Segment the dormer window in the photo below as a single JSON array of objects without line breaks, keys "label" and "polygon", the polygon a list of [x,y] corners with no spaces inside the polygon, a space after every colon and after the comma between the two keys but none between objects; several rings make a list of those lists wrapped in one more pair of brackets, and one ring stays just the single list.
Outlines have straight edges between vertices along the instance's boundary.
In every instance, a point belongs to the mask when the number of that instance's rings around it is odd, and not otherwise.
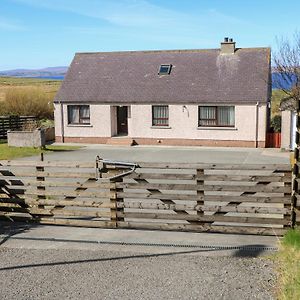
[{"label": "dormer window", "polygon": [[161,75],[169,75],[171,71],[172,65],[170,64],[164,64],[160,65],[160,66],[158,74]]}]

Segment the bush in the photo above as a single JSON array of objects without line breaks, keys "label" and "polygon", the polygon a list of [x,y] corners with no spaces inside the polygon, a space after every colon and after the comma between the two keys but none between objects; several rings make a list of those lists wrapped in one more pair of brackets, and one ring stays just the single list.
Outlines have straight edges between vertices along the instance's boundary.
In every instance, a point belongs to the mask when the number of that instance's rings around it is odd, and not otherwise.
[{"label": "bush", "polygon": [[271,120],[271,127],[273,128],[274,132],[281,132],[281,116],[279,115],[275,115]]},{"label": "bush", "polygon": [[11,89],[7,91],[5,99],[1,104],[0,111],[0,115],[10,115],[35,116],[39,119],[53,119],[53,94],[48,93],[43,89],[39,87],[32,87],[28,88],[21,88]]}]

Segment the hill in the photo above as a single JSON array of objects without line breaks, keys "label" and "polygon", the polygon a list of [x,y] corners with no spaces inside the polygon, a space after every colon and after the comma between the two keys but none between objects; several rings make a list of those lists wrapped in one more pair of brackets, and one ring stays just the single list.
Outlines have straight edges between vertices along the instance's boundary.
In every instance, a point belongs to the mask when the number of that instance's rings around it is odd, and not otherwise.
[{"label": "hill", "polygon": [[15,77],[34,78],[41,78],[58,79],[63,79],[69,67],[65,66],[59,66],[57,67],[50,67],[39,69],[18,69],[10,70],[0,71],[0,77]]}]

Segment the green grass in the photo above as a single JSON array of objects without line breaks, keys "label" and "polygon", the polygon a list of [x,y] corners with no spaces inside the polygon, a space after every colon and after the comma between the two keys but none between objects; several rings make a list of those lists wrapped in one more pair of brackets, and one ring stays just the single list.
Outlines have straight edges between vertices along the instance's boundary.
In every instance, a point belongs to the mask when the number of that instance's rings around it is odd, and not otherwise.
[{"label": "green grass", "polygon": [[31,85],[29,86],[36,85],[53,85],[60,86],[62,81],[58,80],[45,79],[37,78],[29,78],[19,77],[21,78],[15,77],[0,77],[0,85],[13,86],[18,86],[23,85],[21,86]]},{"label": "green grass", "polygon": [[288,231],[283,238],[282,243],[284,246],[288,247],[292,247],[298,250],[300,250],[300,229],[296,230],[292,230],[292,229]]},{"label": "green grass", "polygon": [[280,249],[279,253],[276,256],[276,260],[279,264],[279,282],[278,299],[289,300],[300,299],[300,228],[288,231],[281,242]]},{"label": "green grass", "polygon": [[45,153],[49,153],[59,151],[73,151],[81,148],[81,146],[46,146],[46,148],[41,150],[40,148],[26,147],[9,147],[7,143],[3,143],[2,144],[0,140],[0,160],[10,160],[12,159],[24,157],[38,155],[42,152]]}]

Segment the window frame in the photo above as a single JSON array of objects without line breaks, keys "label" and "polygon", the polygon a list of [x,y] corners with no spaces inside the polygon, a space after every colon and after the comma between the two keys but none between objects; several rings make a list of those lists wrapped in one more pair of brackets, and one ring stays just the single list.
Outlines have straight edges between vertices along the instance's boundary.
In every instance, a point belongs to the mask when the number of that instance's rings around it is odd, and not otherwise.
[{"label": "window frame", "polygon": [[[152,126],[155,127],[161,128],[162,127],[169,127],[169,105],[152,105]],[[154,108],[156,108],[157,107],[162,107],[166,108],[167,112],[167,117],[165,118],[160,117],[158,118],[154,116]],[[161,120],[165,121],[165,120],[167,121],[166,124],[155,124],[154,120]]]},{"label": "window frame", "polygon": [[[68,123],[68,125],[89,125],[91,124],[90,119],[90,105],[75,105],[71,104],[73,105],[67,105]],[[78,113],[78,117],[79,123],[73,122],[70,121],[70,110],[75,108]],[[88,107],[89,113],[89,117],[83,117],[81,113],[83,107]],[[88,122],[84,122],[83,120],[88,120]]]},{"label": "window frame", "polygon": [[[170,75],[172,67],[172,64],[161,64],[159,68],[158,75]],[[168,67],[167,72],[161,72],[161,68],[163,67],[167,67],[167,69]]]},{"label": "window frame", "polygon": [[[230,128],[234,128],[235,126],[235,106],[231,105],[217,106],[206,105],[208,106],[201,105],[203,106],[198,106],[198,127],[215,127]],[[234,109],[234,124],[232,125],[225,125],[219,124],[218,111],[218,109],[221,107],[233,107]],[[215,110],[215,118],[213,119],[200,119],[200,111],[201,107],[207,107],[214,108]],[[216,125],[206,125],[200,124],[200,120],[209,121],[215,120]]]}]

